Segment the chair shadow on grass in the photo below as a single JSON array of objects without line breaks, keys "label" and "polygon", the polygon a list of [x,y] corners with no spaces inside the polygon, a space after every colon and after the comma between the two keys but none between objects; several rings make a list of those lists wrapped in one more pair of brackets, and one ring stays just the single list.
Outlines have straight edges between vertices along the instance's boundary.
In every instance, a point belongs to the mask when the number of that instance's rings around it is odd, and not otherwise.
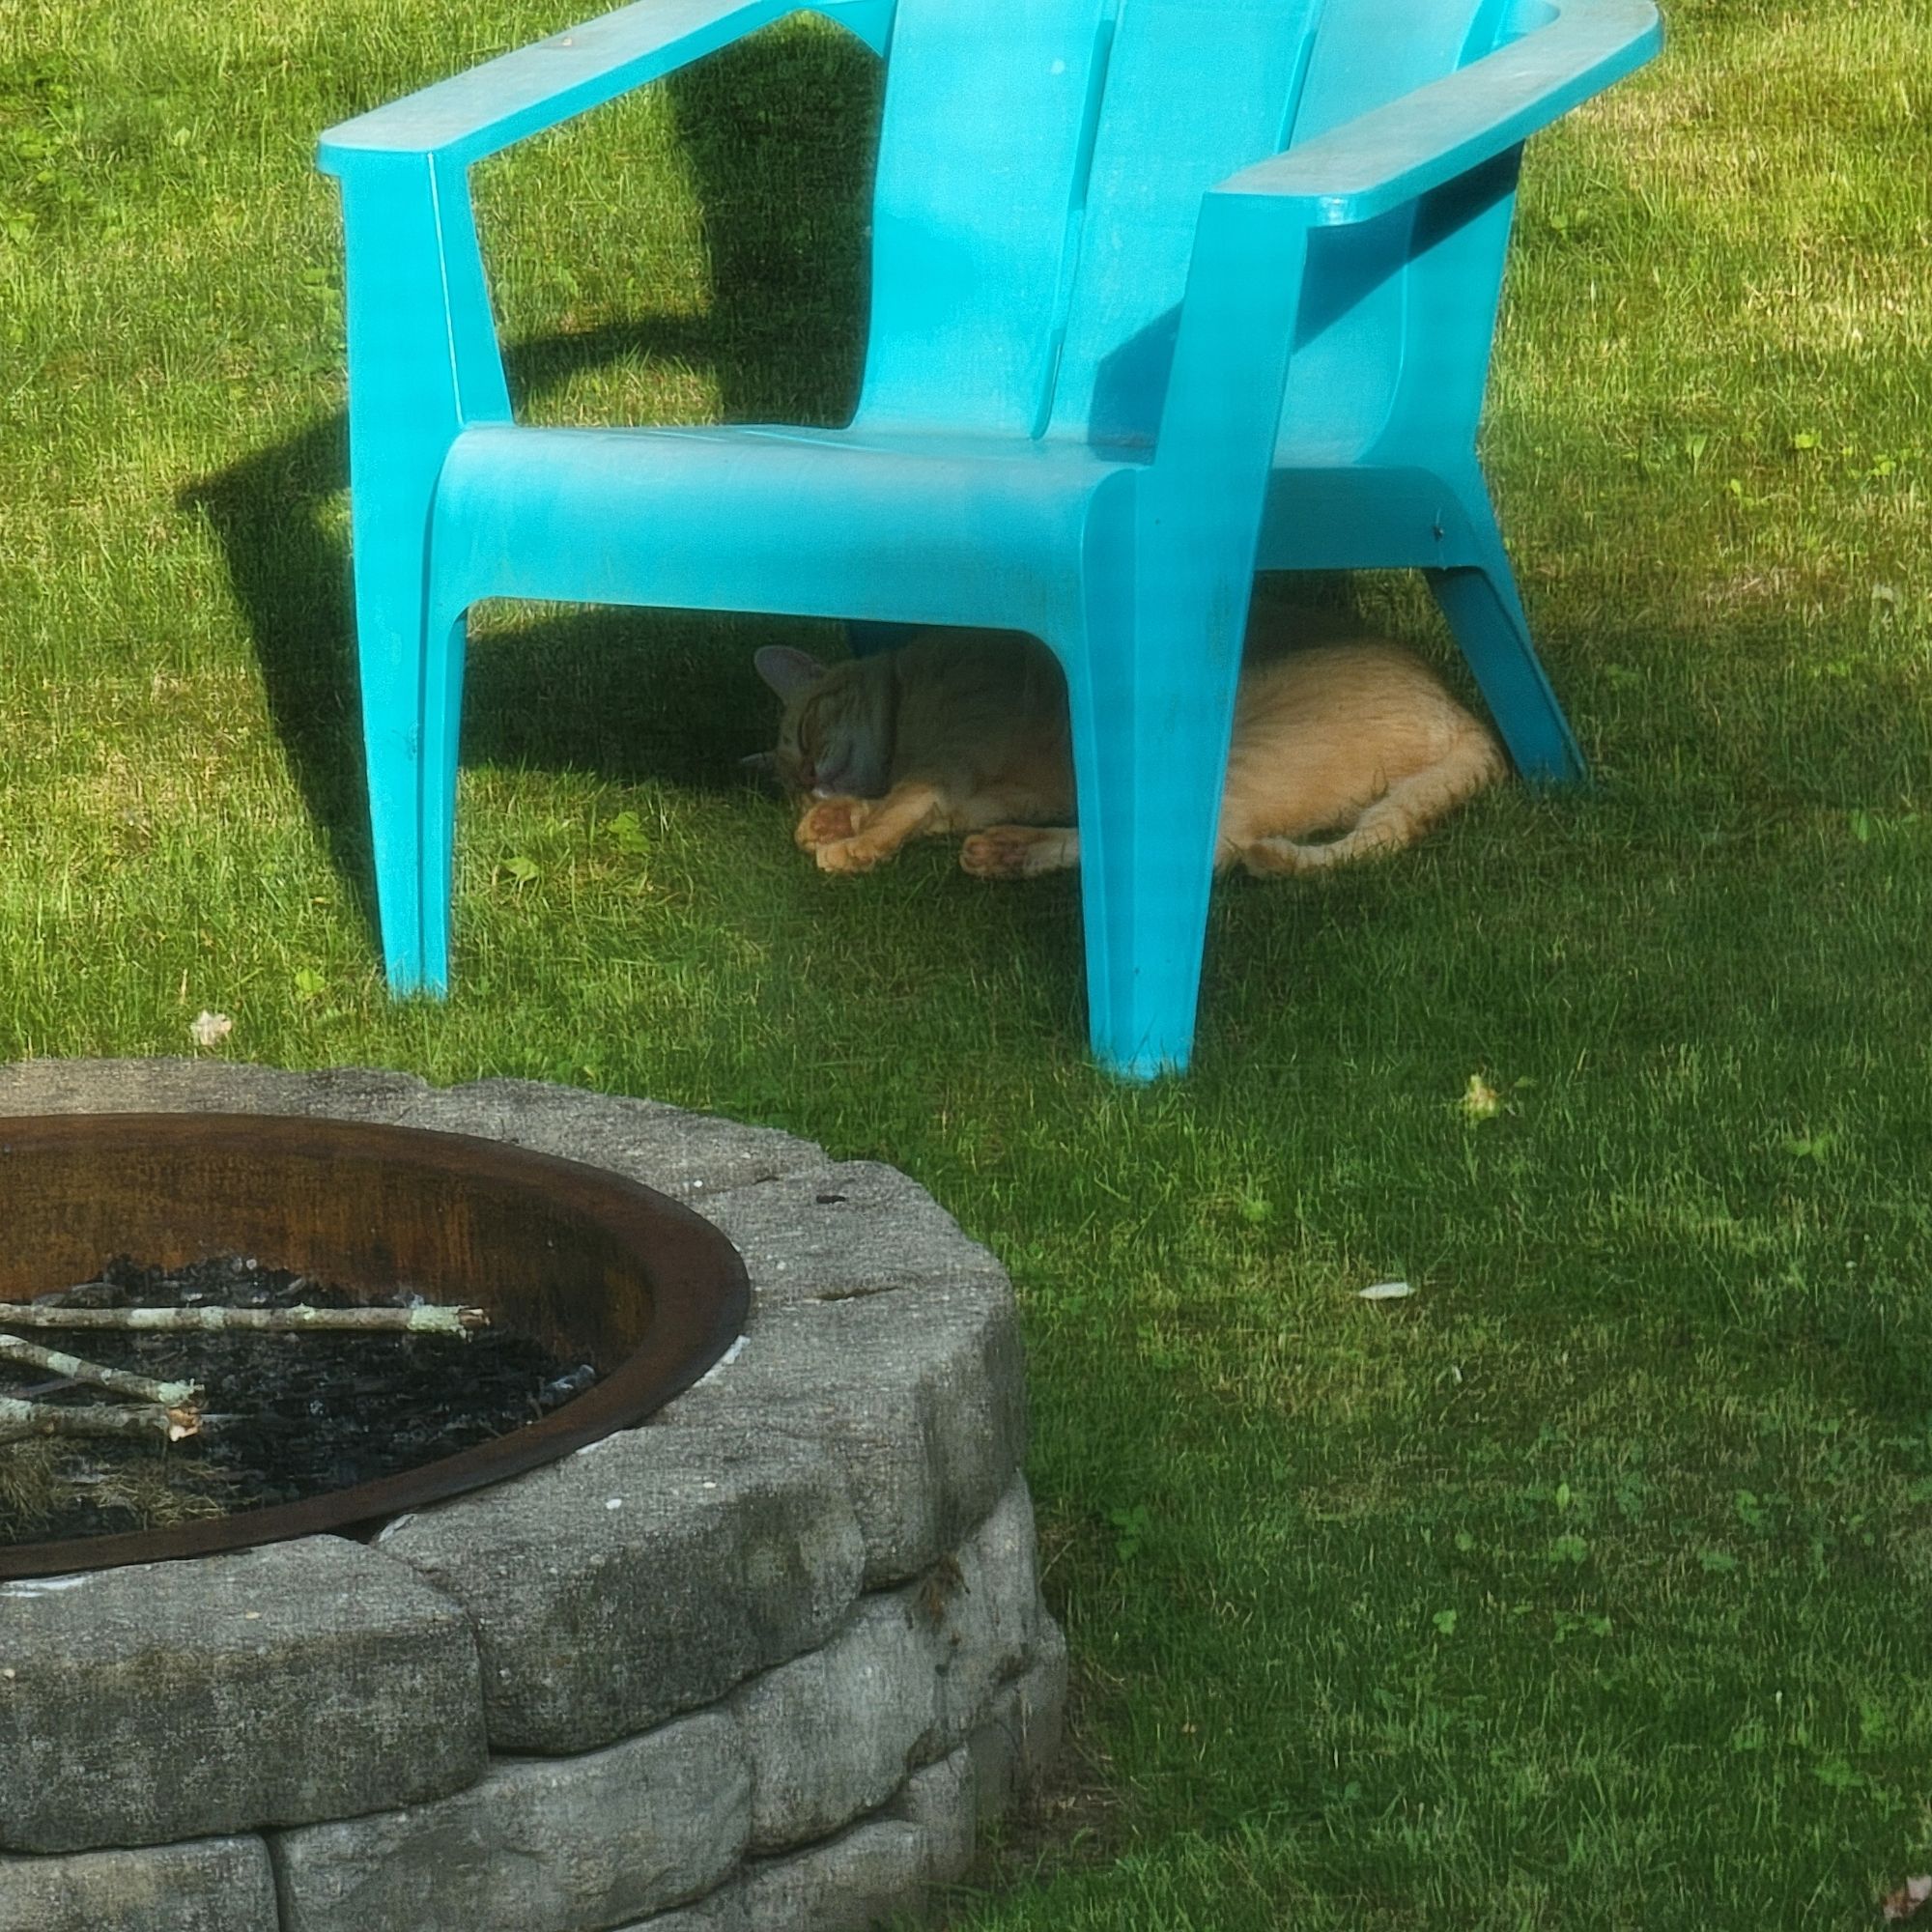
[{"label": "chair shadow on grass", "polygon": [[[775,32],[757,36],[666,82],[709,243],[713,300],[705,316],[652,316],[515,342],[505,350],[510,384],[520,414],[582,373],[629,357],[667,359],[714,372],[725,420],[841,422],[851,410],[864,326],[864,241],[879,88],[877,62],[845,36]],[[770,728],[748,660],[746,619],[686,612],[601,609],[544,613],[487,633],[469,654],[461,744],[464,762],[587,771],[623,782],[654,777],[696,791],[738,792],[746,781],[737,762]],[[347,420],[341,412],[184,489],[178,506],[205,518],[218,542],[262,667],[270,713],[304,804],[373,931],[376,921],[359,731],[346,517]]]}]

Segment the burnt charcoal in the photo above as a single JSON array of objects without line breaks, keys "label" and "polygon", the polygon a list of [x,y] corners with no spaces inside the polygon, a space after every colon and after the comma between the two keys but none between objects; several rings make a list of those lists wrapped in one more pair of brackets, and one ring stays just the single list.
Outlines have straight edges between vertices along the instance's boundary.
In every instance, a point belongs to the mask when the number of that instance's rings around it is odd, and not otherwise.
[{"label": "burnt charcoal", "polygon": [[[88,1333],[82,1351],[95,1362],[160,1378],[199,1381],[208,1421],[202,1435],[168,1449],[142,1442],[98,1442],[53,1450],[40,1442],[0,1446],[0,1545],[114,1533],[185,1516],[222,1514],[291,1502],[400,1472],[506,1434],[545,1416],[597,1380],[591,1365],[566,1362],[528,1338],[487,1327],[464,1341],[406,1335]],[[168,1270],[118,1256],[100,1270],[99,1281],[66,1291],[63,1298],[109,1294],[85,1305],[349,1306],[356,1299],[326,1283],[241,1257],[222,1257]],[[48,1483],[8,1483],[8,1460],[26,1452],[58,1463],[57,1500],[48,1502]],[[426,1297],[405,1288],[384,1298],[390,1305],[417,1305]],[[64,1403],[101,1399],[95,1390],[71,1389],[56,1398]]]},{"label": "burnt charcoal", "polygon": [[535,1398],[540,1410],[547,1412],[587,1389],[599,1378],[595,1370],[590,1364],[579,1364],[577,1367],[546,1383]]},{"label": "burnt charcoal", "polygon": [[131,1298],[125,1289],[104,1278],[48,1292],[34,1297],[35,1305],[84,1308],[115,1308],[128,1305]]}]

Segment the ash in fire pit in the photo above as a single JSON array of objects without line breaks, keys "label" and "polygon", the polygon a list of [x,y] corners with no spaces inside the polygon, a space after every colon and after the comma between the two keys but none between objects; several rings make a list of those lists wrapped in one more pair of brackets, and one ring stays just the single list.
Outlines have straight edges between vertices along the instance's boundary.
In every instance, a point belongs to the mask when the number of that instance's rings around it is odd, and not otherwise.
[{"label": "ash in fire pit", "polygon": [[[0,1528],[0,1581],[158,1561],[367,1525],[505,1478],[638,1424],[713,1365],[739,1331],[750,1297],[745,1267],[726,1238],[686,1208],[609,1170],[492,1141],[372,1122],[191,1112],[0,1118],[0,1335],[31,1324],[34,1299],[60,1285],[86,1282],[103,1255],[133,1254],[196,1293],[194,1268],[212,1257],[258,1257],[309,1302],[329,1283],[365,1318],[405,1286],[486,1316],[490,1332],[531,1340],[543,1350],[492,1423],[411,1410],[407,1392],[370,1383],[379,1367],[417,1376],[437,1365],[457,1377],[462,1408],[478,1396],[492,1344],[387,1335],[323,1342],[348,1381],[335,1399],[295,1380],[316,1358],[317,1335],[243,1338],[232,1354],[189,1358],[168,1353],[186,1338],[145,1336],[129,1357],[150,1375],[130,1400],[146,1404],[148,1471],[163,1435],[187,1435],[168,1452],[203,1459],[214,1474],[192,1515],[136,1529],[114,1528],[92,1504],[86,1536]],[[379,1424],[413,1442],[389,1473],[347,1481],[349,1452]],[[185,1398],[156,1393],[155,1369],[206,1382],[198,1406],[211,1416],[248,1418],[195,1434],[168,1413]],[[229,1495],[237,1471],[215,1441],[240,1431],[232,1446],[284,1500]],[[71,1356],[99,1359],[99,1328],[37,1332]],[[242,1393],[222,1379],[228,1362],[273,1365],[268,1385]],[[602,1378],[572,1398],[543,1391],[585,1363]],[[75,1367],[19,1369],[4,1362],[0,1382],[78,1375]],[[129,1275],[119,1292],[146,1296],[153,1284]],[[93,1401],[71,1392],[41,1397],[47,1405]],[[0,1425],[19,1434],[17,1400]]]},{"label": "ash in fire pit", "polygon": [[[172,1445],[156,1436],[32,1438],[0,1447],[0,1544],[84,1537],[153,1527],[306,1498],[413,1468],[539,1420],[599,1379],[590,1363],[569,1363],[529,1338],[486,1326],[466,1336],[300,1331],[282,1333],[91,1329],[43,1337],[101,1367],[201,1388],[202,1428],[187,1440]],[[168,1269],[121,1257],[90,1282],[36,1298],[36,1307],[75,1309],[190,1308],[255,1310],[410,1306],[420,1299],[404,1291],[361,1304],[337,1288],[242,1257],[218,1257]],[[0,1366],[0,1394],[71,1408],[119,1399],[32,1370]]]}]

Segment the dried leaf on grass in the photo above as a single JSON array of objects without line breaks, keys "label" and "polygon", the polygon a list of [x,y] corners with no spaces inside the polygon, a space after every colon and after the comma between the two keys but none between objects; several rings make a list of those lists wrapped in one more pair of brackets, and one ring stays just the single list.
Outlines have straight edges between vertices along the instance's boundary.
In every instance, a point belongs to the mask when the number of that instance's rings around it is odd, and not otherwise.
[{"label": "dried leaf on grass", "polygon": [[189,1031],[196,1045],[204,1049],[212,1049],[231,1034],[235,1023],[229,1015],[203,1009],[190,1024]]}]

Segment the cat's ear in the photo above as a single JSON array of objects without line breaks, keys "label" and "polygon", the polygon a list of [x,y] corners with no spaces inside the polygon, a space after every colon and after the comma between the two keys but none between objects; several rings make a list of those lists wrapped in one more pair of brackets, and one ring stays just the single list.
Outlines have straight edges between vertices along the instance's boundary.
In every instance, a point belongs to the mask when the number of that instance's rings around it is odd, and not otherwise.
[{"label": "cat's ear", "polygon": [[826,668],[807,652],[792,647],[773,645],[760,648],[754,655],[754,666],[761,678],[781,698],[786,701],[814,685],[824,676]]}]

